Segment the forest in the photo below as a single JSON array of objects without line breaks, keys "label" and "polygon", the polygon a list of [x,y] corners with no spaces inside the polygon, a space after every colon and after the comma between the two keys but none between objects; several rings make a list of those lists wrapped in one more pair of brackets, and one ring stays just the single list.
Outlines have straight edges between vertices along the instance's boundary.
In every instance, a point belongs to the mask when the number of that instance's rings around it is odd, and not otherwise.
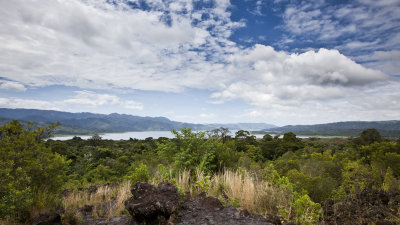
[{"label": "forest", "polygon": [[[231,205],[245,209],[252,214],[260,214],[267,218],[271,215],[278,217],[282,223],[289,221],[296,224],[400,224],[400,138],[385,138],[374,128],[363,130],[357,137],[339,138],[298,138],[294,133],[290,132],[275,136],[267,134],[261,139],[257,139],[248,131],[240,130],[233,134],[225,127],[204,132],[184,128],[179,131],[171,130],[175,138],[148,138],[144,140],[133,139],[116,141],[103,139],[97,134],[86,140],[77,137],[64,141],[55,141],[50,138],[56,126],[38,127],[31,123],[23,124],[15,120],[0,128],[0,224],[26,224],[32,219],[46,212],[63,209],[62,224],[79,224],[80,219],[77,210],[86,205],[94,205],[111,199],[117,202],[114,208],[106,212],[96,211],[96,217],[110,217],[128,214],[122,203],[129,198],[129,187],[138,181],[153,184],[169,182],[175,185],[182,196],[193,196],[201,193],[218,198],[225,205]],[[91,187],[97,187],[95,192],[91,191]],[[103,194],[97,199],[94,194]]]}]

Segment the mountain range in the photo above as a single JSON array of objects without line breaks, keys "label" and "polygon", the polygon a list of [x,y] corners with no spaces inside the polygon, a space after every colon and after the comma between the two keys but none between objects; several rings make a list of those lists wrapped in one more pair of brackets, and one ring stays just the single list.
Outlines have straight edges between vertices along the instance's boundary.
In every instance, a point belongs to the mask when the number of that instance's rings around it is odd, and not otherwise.
[{"label": "mountain range", "polygon": [[388,121],[355,121],[339,122],[322,124],[308,125],[290,125],[279,127],[263,129],[262,131],[266,133],[279,133],[292,132],[298,135],[310,135],[333,136],[357,136],[364,130],[371,128],[375,128],[380,132],[382,136],[391,137],[400,137],[400,120],[390,120]]},{"label": "mountain range", "polygon": [[279,127],[272,124],[262,123],[232,123],[224,124],[220,123],[206,124],[198,124],[173,121],[165,117],[145,117],[123,114],[111,113],[113,114],[100,114],[84,112],[82,113],[74,113],[51,110],[21,109],[0,108],[0,125],[3,125],[15,119],[21,122],[33,122],[40,126],[45,126],[54,123],[60,122],[62,125],[57,127],[55,133],[59,135],[63,134],[78,135],[84,134],[103,133],[138,131],[168,131],[172,129],[190,128],[194,130],[210,130],[223,127],[233,130],[240,130],[257,131],[260,133],[269,133],[276,134],[288,132],[293,132],[298,135],[342,136],[358,136],[362,130],[373,128],[377,129],[383,136],[390,137],[400,137],[400,120],[380,121],[354,121],[309,125],[291,125]]},{"label": "mountain range", "polygon": [[57,127],[56,134],[83,134],[100,133],[117,132],[140,131],[168,131],[172,129],[191,128],[194,130],[210,130],[222,127],[228,128],[231,130],[259,130],[272,128],[277,126],[271,124],[259,123],[213,124],[198,124],[179,122],[170,120],[164,117],[145,117],[114,113],[106,115],[107,114],[83,113],[74,113],[49,110],[23,109],[18,109],[0,108],[0,124],[5,124],[15,119],[24,122],[34,122],[39,125],[42,126],[48,125],[52,123],[60,122],[61,126]]}]

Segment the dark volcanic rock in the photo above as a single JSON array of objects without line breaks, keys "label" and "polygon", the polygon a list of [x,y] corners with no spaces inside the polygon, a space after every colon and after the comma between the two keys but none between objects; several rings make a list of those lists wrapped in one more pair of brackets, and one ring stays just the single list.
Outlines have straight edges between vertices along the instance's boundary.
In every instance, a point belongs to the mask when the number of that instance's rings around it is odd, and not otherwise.
[{"label": "dark volcanic rock", "polygon": [[31,221],[30,225],[61,225],[61,215],[62,211],[56,211],[54,212],[50,212],[40,216],[36,218]]},{"label": "dark volcanic rock", "polygon": [[92,219],[88,219],[84,220],[79,224],[82,225],[132,225],[136,224],[132,219],[130,216],[121,216],[119,217],[108,218]]},{"label": "dark volcanic rock", "polygon": [[282,221],[280,217],[275,215],[267,214],[266,216],[266,220],[274,225],[281,225],[282,223]]},{"label": "dark volcanic rock", "polygon": [[[126,215],[118,216],[120,217],[106,218],[101,218],[106,216],[115,205],[115,202],[104,202],[104,203],[97,205],[86,205],[78,210],[78,214],[77,215],[83,220],[78,224],[83,225],[128,225],[135,224],[131,216]],[[99,219],[99,213],[102,214]]]},{"label": "dark volcanic rock", "polygon": [[224,207],[220,201],[214,197],[208,197],[203,193],[195,197],[183,200],[180,196],[176,187],[170,183],[161,183],[156,187],[147,183],[136,182],[131,189],[132,197],[125,202],[125,207],[130,214],[111,218],[106,218],[116,204],[116,201],[105,202],[95,205],[87,205],[68,214],[66,212],[60,211],[48,213],[33,220],[29,225],[61,225],[61,215],[64,213],[64,224],[77,225],[136,225],[140,224],[153,225],[165,225],[169,224],[182,225],[210,225],[214,224],[219,225],[245,225],[249,224],[256,225],[282,225],[278,216],[268,215],[267,219],[260,215],[251,215],[245,210],[241,210],[232,206]]},{"label": "dark volcanic rock", "polygon": [[348,198],[343,202],[335,202],[330,199],[326,200],[323,209],[324,213],[323,224],[370,224],[393,225],[397,223],[392,220],[399,211],[400,193],[391,193],[369,189],[365,189],[354,196]]},{"label": "dark volcanic rock", "polygon": [[131,190],[133,197],[125,202],[126,208],[132,216],[135,221],[142,224],[165,224],[170,223],[178,225],[193,225],[191,224],[208,225],[214,224],[223,225],[245,225],[249,224],[256,225],[273,225],[265,220],[261,215],[251,215],[245,210],[240,210],[235,207],[223,207],[222,203],[217,198],[211,197],[207,197],[204,193],[197,196],[192,199],[187,199],[181,204],[180,198],[176,187],[169,183],[161,183],[156,187],[146,183],[141,183],[137,182]]},{"label": "dark volcanic rock", "polygon": [[139,223],[152,224],[166,224],[172,214],[175,213],[179,206],[179,194],[176,187],[172,184],[168,183],[161,183],[156,187],[147,183],[138,182],[134,184],[131,190],[132,196],[129,200],[125,201],[125,206],[128,211],[135,221]]},{"label": "dark volcanic rock", "polygon": [[219,225],[245,225],[249,224],[256,225],[273,225],[267,222],[261,215],[250,215],[246,210],[240,210],[235,207],[223,207],[221,203],[217,198],[211,197],[206,197],[204,193],[192,199],[184,202],[174,223],[174,224],[179,225],[199,224],[200,225],[210,225],[214,224]]}]

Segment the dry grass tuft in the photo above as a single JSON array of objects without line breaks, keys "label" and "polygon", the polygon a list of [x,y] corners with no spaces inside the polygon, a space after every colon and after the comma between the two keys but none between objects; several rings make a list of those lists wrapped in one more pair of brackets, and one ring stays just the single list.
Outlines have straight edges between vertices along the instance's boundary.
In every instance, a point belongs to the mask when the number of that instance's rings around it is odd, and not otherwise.
[{"label": "dry grass tuft", "polygon": [[228,198],[230,202],[238,202],[239,205],[244,208],[251,212],[263,213],[266,211],[258,212],[263,208],[262,203],[266,194],[265,190],[268,188],[268,183],[264,182],[258,182],[251,176],[247,172],[242,173],[238,171],[225,170],[223,173],[217,174],[213,177],[211,184],[212,184],[209,193],[218,193],[223,192]]},{"label": "dry grass tuft", "polygon": [[185,170],[180,173],[177,174],[176,178],[176,182],[179,187],[183,189],[182,190],[186,192],[190,192],[191,191],[190,184],[190,170]]},{"label": "dry grass tuft", "polygon": [[94,205],[93,216],[96,217],[106,217],[108,218],[121,215],[125,208],[124,205],[124,201],[129,198],[130,194],[130,181],[126,181],[117,186],[112,186],[106,185],[99,187],[95,193],[89,194],[87,190],[83,191],[75,191],[66,196],[62,201],[63,206],[67,213],[77,213],[77,209],[84,207],[86,205]]},{"label": "dry grass tuft", "polygon": [[195,176],[190,177],[190,171],[184,170],[176,175],[176,182],[185,192],[189,192],[191,195],[206,191],[208,196],[223,197],[219,199],[225,200],[233,205],[242,207],[252,213],[263,214],[277,214],[280,209],[290,211],[292,199],[290,199],[290,193],[284,189],[275,187],[266,181],[256,179],[256,177],[244,171],[238,171],[226,170],[223,172],[215,174],[211,177],[207,176],[201,171],[196,171]]}]

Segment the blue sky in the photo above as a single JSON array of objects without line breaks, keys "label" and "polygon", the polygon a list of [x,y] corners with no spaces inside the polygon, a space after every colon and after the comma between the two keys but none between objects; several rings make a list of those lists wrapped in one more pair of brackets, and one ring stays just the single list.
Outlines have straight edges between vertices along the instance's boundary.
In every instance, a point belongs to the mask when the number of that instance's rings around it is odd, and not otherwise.
[{"label": "blue sky", "polygon": [[385,120],[400,119],[400,0],[329,1],[243,0],[171,1],[155,0],[14,0],[0,2],[0,107],[19,108],[52,109],[71,112],[120,113],[144,116],[164,116],[173,120],[197,123],[264,122],[278,125],[295,124],[311,124],[340,121],[363,120]]}]

